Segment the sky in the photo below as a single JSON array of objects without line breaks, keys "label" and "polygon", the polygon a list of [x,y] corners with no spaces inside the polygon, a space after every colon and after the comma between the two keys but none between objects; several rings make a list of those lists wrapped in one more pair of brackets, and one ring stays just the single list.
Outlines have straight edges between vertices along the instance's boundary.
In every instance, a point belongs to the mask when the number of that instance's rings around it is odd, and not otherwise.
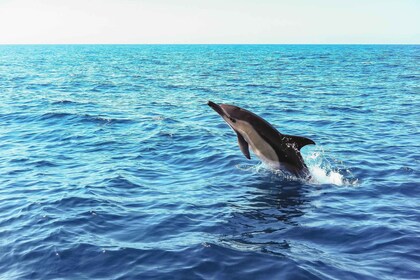
[{"label": "sky", "polygon": [[413,44],[420,44],[420,0],[258,0],[69,0],[0,0],[0,44],[232,44]]}]

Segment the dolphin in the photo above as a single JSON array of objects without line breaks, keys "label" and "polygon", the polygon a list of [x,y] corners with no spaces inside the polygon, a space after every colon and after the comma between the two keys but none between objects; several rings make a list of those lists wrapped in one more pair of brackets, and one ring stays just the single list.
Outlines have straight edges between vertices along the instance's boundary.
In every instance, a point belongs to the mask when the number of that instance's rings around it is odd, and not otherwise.
[{"label": "dolphin", "polygon": [[237,135],[238,142],[240,149],[246,158],[250,160],[249,146],[254,154],[273,169],[278,170],[286,171],[300,178],[310,178],[310,173],[299,150],[306,145],[315,144],[315,142],[305,137],[282,134],[268,122],[254,113],[239,107],[233,105],[223,104],[219,105],[209,100],[208,105],[221,116],[226,123],[230,126]]}]

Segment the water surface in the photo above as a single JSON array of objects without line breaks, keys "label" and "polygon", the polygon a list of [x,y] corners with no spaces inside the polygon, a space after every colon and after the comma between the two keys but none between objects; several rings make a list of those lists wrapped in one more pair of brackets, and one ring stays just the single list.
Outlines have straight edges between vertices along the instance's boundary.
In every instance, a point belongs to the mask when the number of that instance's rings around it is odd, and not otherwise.
[{"label": "water surface", "polygon": [[[47,46],[0,46],[0,276],[5,279],[83,279],[87,278],[144,279],[414,279],[420,275],[419,190],[420,46],[327,46],[167,45],[163,46],[109,45],[51,45]],[[238,105],[254,112],[265,118],[283,133],[308,137],[318,144],[301,150],[314,178],[308,182],[286,178],[265,168],[253,154],[248,162],[237,146],[235,135],[216,113],[206,105],[207,100]]]}]

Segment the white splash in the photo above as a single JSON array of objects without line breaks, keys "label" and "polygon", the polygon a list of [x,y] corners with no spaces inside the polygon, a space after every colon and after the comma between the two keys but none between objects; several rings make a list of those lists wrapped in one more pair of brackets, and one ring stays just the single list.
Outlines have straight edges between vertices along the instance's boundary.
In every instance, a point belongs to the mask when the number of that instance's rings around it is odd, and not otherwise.
[{"label": "white splash", "polygon": [[[356,183],[356,181],[352,182],[344,177],[343,170],[339,169],[331,164],[330,160],[326,157],[323,149],[319,147],[319,150],[315,151],[308,155],[304,157],[305,161],[312,176],[310,183],[317,184],[333,184],[338,186],[349,185]],[[350,174],[349,170],[344,171]]]},{"label": "white splash", "polygon": [[323,169],[319,166],[308,166],[309,169],[312,176],[310,183],[321,184],[333,184],[339,186],[341,186],[345,184],[343,177],[344,176],[337,171],[330,170],[330,171]]}]

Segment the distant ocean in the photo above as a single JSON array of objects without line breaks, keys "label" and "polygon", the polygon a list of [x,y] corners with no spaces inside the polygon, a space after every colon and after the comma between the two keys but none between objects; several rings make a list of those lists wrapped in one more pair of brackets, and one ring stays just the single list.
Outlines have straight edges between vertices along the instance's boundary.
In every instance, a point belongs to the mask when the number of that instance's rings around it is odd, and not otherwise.
[{"label": "distant ocean", "polygon": [[[23,45],[15,46],[1,45],[0,50],[0,279],[387,279],[419,279],[420,272],[420,45]],[[287,178],[268,169],[251,153],[252,160],[247,160],[238,149],[235,134],[207,104],[207,100],[241,106],[263,117],[283,133],[308,137],[318,144],[301,150],[314,178],[310,181]]]}]

